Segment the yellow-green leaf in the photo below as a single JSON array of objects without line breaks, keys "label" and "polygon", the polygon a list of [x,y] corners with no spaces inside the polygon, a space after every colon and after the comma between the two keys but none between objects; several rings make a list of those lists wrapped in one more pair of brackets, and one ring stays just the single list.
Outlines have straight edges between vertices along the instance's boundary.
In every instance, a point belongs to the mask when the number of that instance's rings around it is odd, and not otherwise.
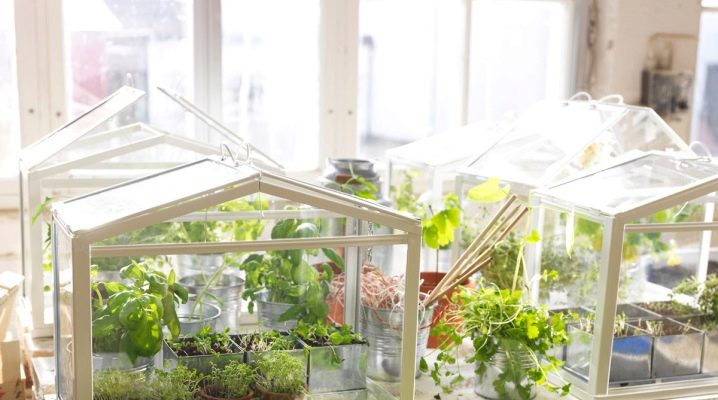
[{"label": "yellow-green leaf", "polygon": [[532,229],[529,235],[526,235],[523,239],[525,243],[530,244],[534,244],[538,243],[541,239],[541,236],[537,230],[533,229]]},{"label": "yellow-green leaf", "polygon": [[492,203],[497,202],[507,197],[510,189],[510,185],[500,186],[500,179],[494,177],[472,188],[468,192],[468,198],[473,201],[480,204],[483,203]]}]

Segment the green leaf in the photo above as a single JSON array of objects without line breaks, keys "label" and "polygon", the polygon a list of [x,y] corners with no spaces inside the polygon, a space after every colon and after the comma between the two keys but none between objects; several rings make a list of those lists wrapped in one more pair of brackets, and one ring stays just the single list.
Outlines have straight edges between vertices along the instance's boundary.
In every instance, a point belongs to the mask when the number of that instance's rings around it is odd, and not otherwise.
[{"label": "green leaf", "polygon": [[31,225],[35,223],[36,221],[54,200],[54,198],[50,196],[46,196],[42,202],[37,206],[31,218]]},{"label": "green leaf", "polygon": [[428,373],[429,369],[428,364],[425,358],[421,356],[420,361],[419,368],[421,372],[426,373]]},{"label": "green leaf", "polygon": [[533,229],[532,229],[529,235],[525,236],[523,239],[524,242],[528,244],[534,244],[538,243],[541,239],[541,236],[537,230]]},{"label": "green leaf", "polygon": [[468,197],[470,200],[480,204],[485,203],[495,203],[507,197],[510,189],[510,185],[500,186],[500,180],[493,176],[486,181],[472,188],[468,192]]},{"label": "green leaf", "polygon": [[281,322],[285,322],[290,320],[297,319],[305,310],[305,306],[302,304],[295,304],[282,314],[279,316],[278,321]]},{"label": "green leaf", "polygon": [[174,298],[173,300],[173,295],[167,295],[162,299],[164,308],[163,319],[164,324],[168,327],[171,337],[174,339],[178,338],[180,334],[180,323],[176,312]]},{"label": "green leaf", "polygon": [[322,248],[321,250],[324,255],[331,261],[342,271],[344,271],[345,267],[345,263],[343,258],[333,249],[327,248]]},{"label": "green leaf", "polygon": [[538,337],[539,335],[539,329],[538,327],[534,325],[530,325],[527,329],[527,337],[530,339],[534,339]]},{"label": "green leaf", "polygon": [[279,220],[276,225],[272,228],[271,235],[271,239],[284,239],[289,238],[291,233],[296,225],[297,220],[293,219],[286,219],[282,220]]},{"label": "green leaf", "polygon": [[305,222],[299,225],[296,229],[291,235],[291,237],[296,238],[311,238],[318,237],[319,233],[318,229],[316,225],[312,223]]}]

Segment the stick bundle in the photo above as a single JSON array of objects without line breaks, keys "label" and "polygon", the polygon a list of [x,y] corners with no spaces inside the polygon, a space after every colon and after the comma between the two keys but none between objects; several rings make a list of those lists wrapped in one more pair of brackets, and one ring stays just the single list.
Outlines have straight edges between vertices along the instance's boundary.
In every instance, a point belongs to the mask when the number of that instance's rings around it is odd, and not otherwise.
[{"label": "stick bundle", "polygon": [[480,268],[489,263],[496,244],[503,240],[529,210],[525,205],[518,205],[509,210],[512,204],[516,199],[516,195],[511,195],[465,251],[460,256],[436,287],[423,302],[423,306],[429,306],[449,293],[462,282],[477,272]]}]

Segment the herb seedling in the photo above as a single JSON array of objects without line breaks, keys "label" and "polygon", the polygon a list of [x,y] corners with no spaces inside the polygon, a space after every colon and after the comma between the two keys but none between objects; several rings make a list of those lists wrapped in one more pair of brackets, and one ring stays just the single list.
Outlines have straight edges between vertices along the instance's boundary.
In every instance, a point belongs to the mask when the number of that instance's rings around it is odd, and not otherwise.
[{"label": "herb seedling", "polygon": [[244,397],[248,395],[251,391],[251,386],[255,383],[256,374],[255,369],[246,364],[235,361],[231,361],[221,369],[217,368],[213,363],[211,372],[207,377],[207,384],[205,387],[205,392],[210,395],[218,398],[233,399]]},{"label": "herb seedling", "polygon": [[228,335],[229,327],[221,332],[212,332],[211,327],[206,326],[194,335],[180,338],[169,342],[170,347],[180,356],[211,355],[233,353],[231,341]]},{"label": "herb seedling", "polygon": [[305,365],[298,359],[285,352],[270,352],[258,360],[256,364],[258,374],[257,379],[257,387],[261,390],[272,393],[301,394],[305,393],[306,371]]}]

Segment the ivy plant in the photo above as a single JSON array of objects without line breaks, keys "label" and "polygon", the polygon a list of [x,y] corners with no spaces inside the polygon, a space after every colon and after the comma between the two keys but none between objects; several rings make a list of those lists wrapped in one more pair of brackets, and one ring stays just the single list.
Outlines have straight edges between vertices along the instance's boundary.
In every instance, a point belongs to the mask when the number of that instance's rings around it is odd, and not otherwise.
[{"label": "ivy plant", "polygon": [[150,357],[161,350],[164,336],[163,327],[167,327],[172,337],[177,338],[180,333],[180,326],[175,307],[181,302],[186,304],[188,297],[187,291],[182,285],[178,284],[173,270],[167,275],[159,271],[150,270],[141,264],[134,262],[120,270],[121,277],[131,283],[109,282],[93,283],[93,319],[92,324],[93,350],[97,352],[125,352],[133,363],[138,356]]},{"label": "ivy plant", "polygon": [[[317,269],[308,262],[308,256],[318,254],[319,250],[298,250],[271,251],[251,254],[238,266],[246,273],[245,288],[242,294],[243,298],[249,301],[248,308],[252,313],[259,292],[268,291],[269,301],[293,305],[279,317],[279,322],[295,319],[302,320],[310,323],[325,320],[329,310],[325,300],[330,288],[330,283],[334,276],[334,269],[328,262],[321,263]],[[319,229],[315,223],[296,219],[284,219],[278,221],[271,231],[271,239],[290,239],[319,237]],[[322,247],[321,252],[340,271],[344,272],[344,260],[335,250]]]}]

